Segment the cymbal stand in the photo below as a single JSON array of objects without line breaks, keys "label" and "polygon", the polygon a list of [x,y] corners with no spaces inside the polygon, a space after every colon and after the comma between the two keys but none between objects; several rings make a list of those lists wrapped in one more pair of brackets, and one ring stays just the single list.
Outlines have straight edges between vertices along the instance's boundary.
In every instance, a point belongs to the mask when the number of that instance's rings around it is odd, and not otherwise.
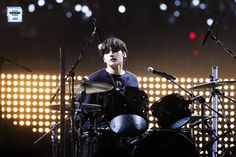
[{"label": "cymbal stand", "polygon": [[[64,77],[63,79],[66,80],[68,80],[70,76],[71,80],[71,89],[74,89],[74,78],[75,74],[74,71],[76,67],[80,61],[84,54],[88,48],[92,43],[95,37],[97,32],[96,25],[94,25],[94,20],[93,22],[94,28],[89,40],[81,51],[80,53],[73,64],[70,66],[68,71]],[[75,134],[75,132],[72,126],[72,130],[71,135],[72,136],[71,140],[71,156],[74,157],[75,155],[75,149],[74,151],[75,145],[74,140]],[[75,105],[74,100],[75,102],[74,94],[73,96],[71,92],[71,105],[72,105],[71,109],[72,109],[71,113],[74,114]],[[60,87],[58,87],[56,92],[52,97],[50,100],[50,103],[52,103],[56,96],[59,92],[60,91]],[[74,125],[74,116],[72,119],[72,125]],[[61,93],[63,93],[62,90]],[[62,106],[64,106],[63,104]],[[63,118],[62,116],[61,118]],[[73,137],[73,141],[72,139]]]},{"label": "cymbal stand", "polygon": [[[60,127],[61,123],[61,121],[57,122],[59,123],[51,123],[50,128],[50,130],[38,138],[34,143],[35,144],[36,144],[40,141],[45,137],[51,133],[51,137],[52,149],[52,157],[57,157],[59,156],[58,152],[59,154],[59,146],[58,133],[57,129]],[[72,117],[68,117],[65,119],[66,121],[70,119]]]},{"label": "cymbal stand", "polygon": [[[93,156],[95,152],[97,135],[98,135],[97,128],[97,112],[95,111],[89,112],[85,109],[81,108],[80,111],[79,115],[80,119],[79,120],[78,137],[78,141],[77,145],[78,151],[78,157],[91,157]],[[84,90],[85,91],[81,92],[80,98],[79,100],[81,105],[85,97],[86,89],[86,81],[85,79],[81,85],[83,86],[84,84]],[[89,128],[90,129],[86,130],[87,128],[83,125],[87,125],[87,123],[91,127],[93,126],[93,129]],[[91,122],[93,122],[93,125],[92,124]],[[86,124],[84,124],[85,122]],[[90,117],[91,116],[93,117]]]},{"label": "cymbal stand", "polygon": [[[212,152],[212,148],[211,148],[213,144],[217,141],[222,143],[223,142],[218,140],[223,137],[227,134],[229,133],[233,136],[234,140],[234,144],[236,140],[235,139],[233,130],[230,129],[230,123],[228,121],[224,112],[221,112],[224,114],[221,114],[217,111],[215,109],[211,108],[209,104],[210,104],[213,96],[215,95],[223,97],[229,99],[231,101],[236,103],[233,99],[230,98],[225,96],[224,94],[220,93],[218,89],[215,88],[214,87],[208,103],[203,103],[202,106],[202,111],[201,109],[202,115],[201,113],[202,117],[205,111],[204,110],[204,106],[208,107],[211,110],[218,115],[218,116],[214,117],[217,118],[219,116],[224,119],[224,121],[225,119],[228,127],[228,130],[220,136],[217,136],[217,133],[215,133],[215,130],[213,130],[210,125],[205,122],[203,116],[202,118],[202,130],[203,138],[204,140],[204,135],[205,133],[209,133],[213,135],[209,143],[206,144],[203,139],[203,146],[202,150],[207,150],[209,156],[212,153],[216,155],[217,152]],[[217,100],[219,100],[221,104],[223,109],[223,104],[221,100],[219,99]],[[206,129],[205,125],[207,125],[208,128],[211,128],[211,129]],[[221,145],[224,146],[224,144]]]},{"label": "cymbal stand", "polygon": [[50,132],[52,132],[51,136],[52,150],[52,157],[58,157],[58,143],[59,145],[58,140],[58,135],[57,126],[56,128],[57,124],[53,124],[53,122],[50,127],[51,127],[52,131]]},{"label": "cymbal stand", "polygon": [[[234,131],[230,128],[230,124],[229,120],[226,115],[225,112],[224,106],[222,101],[221,99],[225,98],[232,102],[236,104],[236,101],[231,98],[227,96],[223,93],[221,93],[218,89],[214,89],[214,93],[218,95],[220,99],[219,99],[221,106],[222,104],[223,113],[222,111],[223,117],[227,125],[227,129],[226,133],[231,133],[229,134],[233,137],[234,141],[234,147],[236,147],[236,139]],[[222,146],[224,146],[223,144]]]}]

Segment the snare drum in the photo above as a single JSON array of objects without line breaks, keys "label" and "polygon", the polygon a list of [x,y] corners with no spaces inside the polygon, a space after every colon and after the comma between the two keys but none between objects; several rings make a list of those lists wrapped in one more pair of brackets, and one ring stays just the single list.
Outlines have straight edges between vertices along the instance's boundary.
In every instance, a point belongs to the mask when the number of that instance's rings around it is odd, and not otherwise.
[{"label": "snare drum", "polygon": [[123,95],[119,93],[111,96],[111,100],[112,100],[108,109],[107,112],[111,118],[110,125],[111,130],[112,130],[116,133],[122,136],[131,137],[137,136],[145,132],[148,127],[147,112],[148,101],[148,97],[146,93],[143,91],[137,88],[131,87],[126,87],[125,90],[124,95]]}]

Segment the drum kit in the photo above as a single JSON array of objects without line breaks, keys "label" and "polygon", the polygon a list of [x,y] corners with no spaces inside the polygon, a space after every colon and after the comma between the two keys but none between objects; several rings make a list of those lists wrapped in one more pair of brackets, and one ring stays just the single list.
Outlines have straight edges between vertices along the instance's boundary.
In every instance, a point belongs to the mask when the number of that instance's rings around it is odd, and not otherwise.
[{"label": "drum kit", "polygon": [[[159,100],[155,102],[148,108],[149,102],[147,94],[142,90],[135,88],[126,88],[124,94],[114,93],[109,95],[111,101],[104,106],[103,104],[95,104],[76,102],[76,109],[80,108],[78,115],[76,131],[77,135],[76,139],[75,150],[74,154],[70,156],[81,157],[93,157],[120,156],[135,157],[152,156],[157,153],[160,156],[167,157],[171,156],[196,157],[200,156],[200,151],[197,147],[194,139],[194,135],[191,129],[212,119],[212,116],[194,114],[189,107],[196,99],[202,104],[205,103],[205,99],[201,96],[187,100],[177,92],[163,97]],[[111,91],[114,88],[110,85],[105,83],[88,83],[76,87],[76,92],[80,93],[84,92],[85,94],[104,93]],[[216,81],[194,86],[189,89],[200,89],[213,88],[230,84],[236,83],[236,81]],[[149,128],[148,113],[155,117],[158,128]],[[60,105],[53,105],[48,107],[52,110],[60,110]],[[71,110],[70,105],[65,105],[66,112]],[[182,128],[186,128],[187,124],[190,131],[184,132]],[[108,114],[108,118],[104,118],[104,113]],[[215,143],[211,141],[207,145]],[[230,149],[231,151],[235,151],[235,149]]]}]

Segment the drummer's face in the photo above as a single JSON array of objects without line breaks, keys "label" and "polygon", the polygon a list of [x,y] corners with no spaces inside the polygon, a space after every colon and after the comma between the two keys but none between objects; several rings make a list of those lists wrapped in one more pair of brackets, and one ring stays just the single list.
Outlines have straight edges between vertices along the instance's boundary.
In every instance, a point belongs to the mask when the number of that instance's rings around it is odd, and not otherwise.
[{"label": "drummer's face", "polygon": [[120,50],[116,52],[110,50],[109,53],[105,53],[103,57],[104,62],[108,65],[106,66],[114,67],[114,68],[120,65],[123,65],[124,59],[125,57],[126,59],[126,53],[121,51],[122,50]]}]

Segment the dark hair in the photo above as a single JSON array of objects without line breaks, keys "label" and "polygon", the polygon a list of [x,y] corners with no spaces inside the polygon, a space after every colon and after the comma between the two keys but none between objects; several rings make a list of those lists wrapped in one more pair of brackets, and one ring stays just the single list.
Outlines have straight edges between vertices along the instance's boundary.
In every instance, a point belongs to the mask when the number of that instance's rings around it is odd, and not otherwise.
[{"label": "dark hair", "polygon": [[121,40],[113,36],[108,37],[104,42],[103,42],[98,45],[99,52],[102,57],[103,57],[104,54],[109,52],[111,48],[112,51],[117,51],[121,50],[122,52],[126,52],[127,55],[128,51],[125,43]]}]

